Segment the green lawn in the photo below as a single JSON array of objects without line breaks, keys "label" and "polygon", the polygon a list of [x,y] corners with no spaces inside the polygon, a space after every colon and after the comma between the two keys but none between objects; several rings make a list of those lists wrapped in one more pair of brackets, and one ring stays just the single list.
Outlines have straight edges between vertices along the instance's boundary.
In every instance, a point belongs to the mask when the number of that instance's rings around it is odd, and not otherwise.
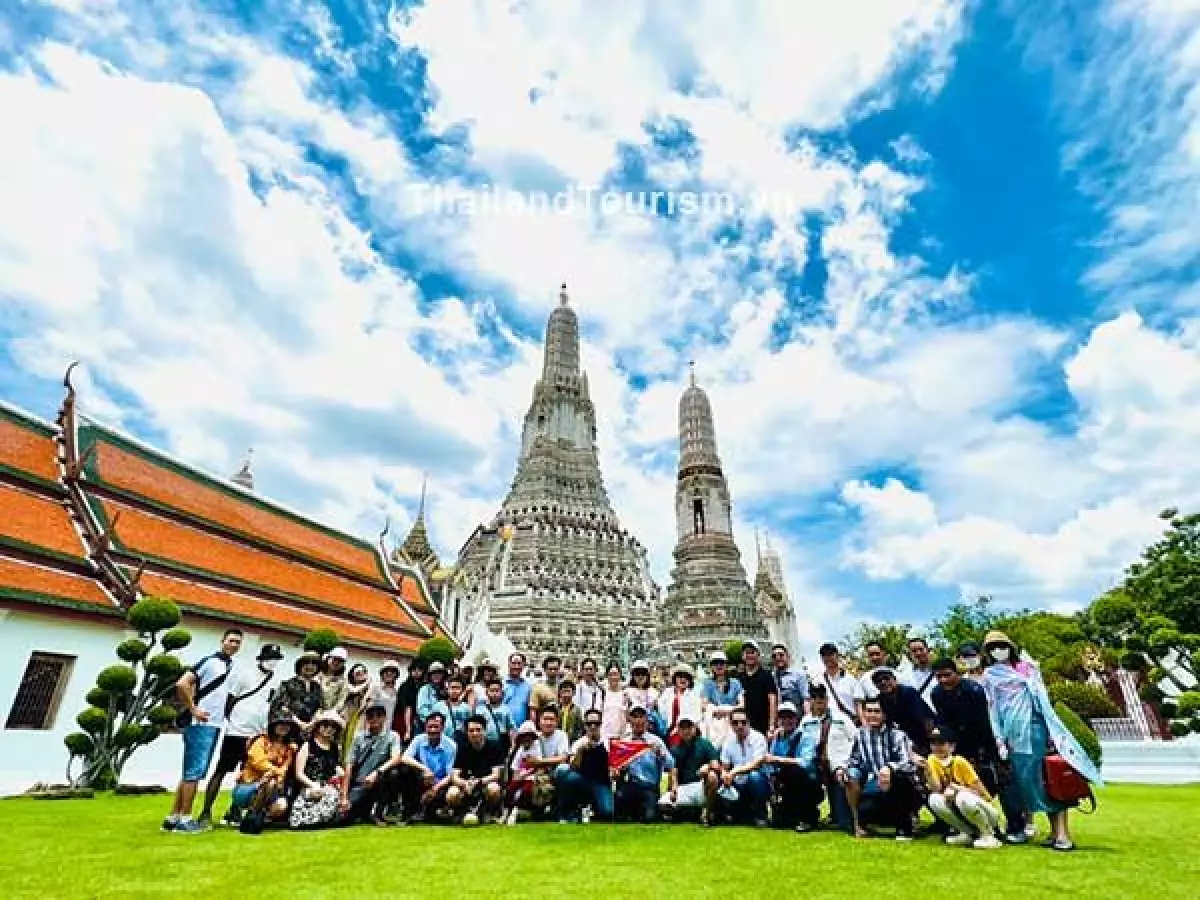
[{"label": "green lawn", "polygon": [[276,897],[481,897],[594,898],[791,897],[982,898],[1077,897],[1195,897],[1200,877],[1200,786],[1172,787],[1113,786],[1102,791],[1097,815],[1075,817],[1076,853],[1060,855],[1033,845],[989,851],[946,847],[930,837],[905,846],[883,838],[859,842],[835,833],[800,835],[735,828],[528,825],[464,829],[432,826],[388,829],[359,828],[313,833],[272,832],[252,838],[227,830],[192,836],[159,833],[158,826],[169,799],[161,797],[108,797],[91,800],[49,801],[23,799],[0,801],[4,897],[192,896],[265,898]]}]

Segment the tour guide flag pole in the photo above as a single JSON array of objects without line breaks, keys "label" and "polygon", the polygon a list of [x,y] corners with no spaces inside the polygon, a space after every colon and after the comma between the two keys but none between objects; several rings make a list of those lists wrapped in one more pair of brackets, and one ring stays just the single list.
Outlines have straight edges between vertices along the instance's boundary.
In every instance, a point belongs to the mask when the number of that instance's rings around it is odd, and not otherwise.
[{"label": "tour guide flag pole", "polygon": [[647,752],[651,751],[655,748],[648,742],[641,740],[612,739],[609,745],[609,764],[612,769],[620,769]]}]

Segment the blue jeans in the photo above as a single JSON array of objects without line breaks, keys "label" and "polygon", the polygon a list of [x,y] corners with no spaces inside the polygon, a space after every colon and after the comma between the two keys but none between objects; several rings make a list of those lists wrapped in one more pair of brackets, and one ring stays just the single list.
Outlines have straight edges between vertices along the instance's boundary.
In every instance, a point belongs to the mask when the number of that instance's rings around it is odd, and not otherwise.
[{"label": "blue jeans", "polygon": [[611,785],[587,781],[579,772],[569,769],[558,774],[556,778],[556,796],[558,803],[558,815],[560,819],[578,819],[583,807],[590,805],[596,818],[607,821],[612,821],[614,809],[614,799]]},{"label": "blue jeans", "polygon": [[647,824],[656,820],[658,812],[659,789],[657,784],[647,784],[627,779],[619,785],[616,797],[616,805],[623,816]]},{"label": "blue jeans", "polygon": [[203,724],[192,724],[183,729],[183,746],[182,781],[187,782],[198,782],[205,778],[213,758],[221,731],[219,727]]},{"label": "blue jeans", "polygon": [[767,804],[771,791],[770,781],[765,774],[759,771],[735,777],[734,785],[739,795],[737,801],[727,807],[737,821],[767,819]]},{"label": "blue jeans", "polygon": [[850,832],[852,826],[852,817],[844,786],[839,783],[836,778],[831,776],[825,780],[826,793],[829,801],[831,817],[837,828]]}]

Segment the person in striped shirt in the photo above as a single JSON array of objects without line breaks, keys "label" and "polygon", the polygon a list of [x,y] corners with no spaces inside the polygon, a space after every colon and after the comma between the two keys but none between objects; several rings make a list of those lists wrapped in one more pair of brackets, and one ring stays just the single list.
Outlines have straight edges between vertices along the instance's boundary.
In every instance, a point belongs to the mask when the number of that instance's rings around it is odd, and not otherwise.
[{"label": "person in striped shirt", "polygon": [[912,841],[916,817],[922,802],[916,779],[916,767],[911,743],[903,731],[887,723],[878,698],[865,700],[863,707],[864,725],[860,728],[848,763],[836,772],[837,780],[845,786],[852,817],[853,833],[857,839],[869,836],[861,821],[868,819],[895,828],[897,841]]}]

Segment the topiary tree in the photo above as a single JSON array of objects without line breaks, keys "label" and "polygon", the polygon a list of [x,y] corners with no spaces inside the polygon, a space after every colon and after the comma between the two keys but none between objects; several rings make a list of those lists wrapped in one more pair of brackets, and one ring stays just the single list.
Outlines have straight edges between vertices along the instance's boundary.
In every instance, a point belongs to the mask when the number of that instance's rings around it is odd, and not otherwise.
[{"label": "topiary tree", "polygon": [[1092,761],[1098,769],[1102,766],[1102,750],[1100,742],[1093,730],[1077,715],[1063,703],[1059,702],[1054,704],[1054,709],[1065,726]]},{"label": "topiary tree", "polygon": [[321,628],[309,632],[304,639],[303,647],[306,652],[316,652],[323,656],[327,654],[340,644],[340,639],[337,633],[331,629]]},{"label": "topiary tree", "polygon": [[731,674],[737,667],[741,665],[742,655],[744,643],[740,640],[735,639],[724,642],[724,651],[727,659],[729,670]]},{"label": "topiary tree", "polygon": [[[68,751],[67,778],[74,786],[103,789],[115,787],[126,764],[136,750],[150,743],[174,723],[178,711],[168,702],[185,666],[171,651],[181,649],[191,642],[188,631],[176,627],[182,618],[179,608],[167,598],[147,597],[134,604],[126,614],[127,623],[139,636],[124,640],[115,647],[115,654],[123,663],[106,667],[97,675],[96,686],[85,696],[89,706],[75,718],[81,730],[65,736],[64,743]],[[82,763],[79,773],[72,778],[71,771],[76,759]]]},{"label": "topiary tree", "polygon": [[1094,718],[1113,718],[1121,716],[1121,711],[1104,690],[1090,683],[1070,681],[1059,681],[1048,685],[1048,693],[1054,703],[1062,703],[1080,716],[1083,721],[1090,724]]},{"label": "topiary tree", "polygon": [[454,642],[442,636],[435,636],[422,643],[417,651],[416,658],[428,662],[437,661],[449,666],[458,656],[458,649]]}]

